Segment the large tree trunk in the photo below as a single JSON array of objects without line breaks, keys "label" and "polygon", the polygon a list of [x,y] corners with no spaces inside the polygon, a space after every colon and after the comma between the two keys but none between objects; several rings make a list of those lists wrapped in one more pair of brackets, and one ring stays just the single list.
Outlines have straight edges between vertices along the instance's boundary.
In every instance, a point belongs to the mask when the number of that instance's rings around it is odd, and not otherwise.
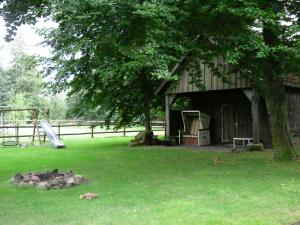
[{"label": "large tree trunk", "polygon": [[[296,152],[292,145],[291,136],[289,128],[288,113],[286,94],[284,82],[283,67],[279,57],[271,53],[268,57],[265,62],[264,69],[264,76],[266,83],[266,100],[267,104],[268,112],[270,116],[270,124],[272,139],[272,143],[274,151],[275,151],[274,158],[281,161],[288,160],[292,160],[296,156]],[[265,44],[271,48],[276,47],[280,41],[277,33],[272,28],[265,25],[265,27],[263,30],[263,35]],[[272,7],[271,3],[268,2],[266,6],[267,8]]]},{"label": "large tree trunk", "polygon": [[151,107],[150,95],[152,94],[152,90],[150,85],[151,85],[148,79],[149,79],[147,75],[143,75],[143,89],[144,107],[144,117],[145,135],[145,144],[148,145],[152,144],[152,130],[151,121],[151,117],[150,113]]},{"label": "large tree trunk", "polygon": [[296,152],[292,144],[291,140],[291,136],[289,128],[288,116],[287,103],[285,89],[282,79],[277,79],[271,76],[268,76],[268,93],[266,97],[267,106],[270,117],[270,124],[272,139],[272,143],[274,151],[275,151],[274,156],[275,159],[280,161],[291,160],[297,156]]},{"label": "large tree trunk", "polygon": [[145,96],[144,99],[144,114],[145,134],[145,144],[148,145],[152,144],[152,128],[151,123],[150,108],[150,101],[149,96]]}]

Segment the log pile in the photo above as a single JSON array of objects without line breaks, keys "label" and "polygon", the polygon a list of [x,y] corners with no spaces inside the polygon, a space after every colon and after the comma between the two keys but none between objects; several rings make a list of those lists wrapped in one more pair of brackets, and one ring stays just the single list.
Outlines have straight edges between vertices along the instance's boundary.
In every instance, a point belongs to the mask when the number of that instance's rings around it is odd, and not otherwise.
[{"label": "log pile", "polygon": [[63,188],[76,186],[86,182],[86,180],[83,176],[74,174],[72,171],[66,172],[61,172],[57,169],[54,170],[50,172],[36,173],[30,173],[22,175],[21,173],[17,173],[11,180],[10,183],[13,185],[23,187],[35,187],[41,189],[61,189]]},{"label": "log pile", "polygon": [[135,139],[130,141],[129,143],[129,147],[132,147],[142,145],[159,145],[162,143],[158,140],[158,136],[153,134],[153,132],[152,131],[148,138],[150,140],[147,140],[147,136],[145,131],[141,131],[143,132],[139,132],[135,137]]}]

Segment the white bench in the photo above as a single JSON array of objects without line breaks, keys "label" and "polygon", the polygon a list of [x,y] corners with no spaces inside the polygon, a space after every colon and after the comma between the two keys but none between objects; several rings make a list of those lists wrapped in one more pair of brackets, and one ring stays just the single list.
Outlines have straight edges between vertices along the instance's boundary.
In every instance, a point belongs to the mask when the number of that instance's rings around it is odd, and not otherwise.
[{"label": "white bench", "polygon": [[233,149],[236,149],[236,141],[242,141],[243,143],[243,147],[245,147],[245,145],[251,143],[249,142],[253,142],[253,138],[246,138],[242,137],[244,138],[240,137],[236,137],[238,138],[233,138]]}]

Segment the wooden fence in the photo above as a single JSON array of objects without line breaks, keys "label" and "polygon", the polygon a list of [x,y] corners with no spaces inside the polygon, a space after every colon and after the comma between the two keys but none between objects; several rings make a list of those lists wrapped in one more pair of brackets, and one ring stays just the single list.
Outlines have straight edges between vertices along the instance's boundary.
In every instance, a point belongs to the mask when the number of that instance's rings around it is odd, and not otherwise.
[{"label": "wooden fence", "polygon": [[[59,138],[63,136],[71,136],[90,135],[93,139],[95,135],[108,134],[120,134],[125,137],[129,133],[136,133],[142,131],[142,129],[137,130],[129,127],[125,127],[120,130],[113,130],[97,131],[96,128],[99,127],[105,127],[105,121],[72,121],[72,123],[69,121],[61,121],[56,124],[52,123],[52,127],[56,132]],[[21,134],[20,129],[34,129],[34,125],[27,125],[23,123],[20,126],[20,124],[4,126],[0,126],[0,131],[9,130],[14,130],[15,135],[0,135],[0,139],[7,138],[15,138],[19,141],[19,138],[28,138],[33,137],[33,133],[29,134]],[[165,123],[162,121],[154,121],[151,123],[154,131],[160,131],[164,132]],[[61,131],[64,128],[73,128],[79,128],[83,127],[88,129],[88,131],[82,132],[69,132],[65,133]],[[40,133],[41,137],[45,135],[40,126]],[[143,126],[136,122],[135,126]],[[113,121],[110,125],[114,125]],[[30,123],[27,120],[26,123]]]}]

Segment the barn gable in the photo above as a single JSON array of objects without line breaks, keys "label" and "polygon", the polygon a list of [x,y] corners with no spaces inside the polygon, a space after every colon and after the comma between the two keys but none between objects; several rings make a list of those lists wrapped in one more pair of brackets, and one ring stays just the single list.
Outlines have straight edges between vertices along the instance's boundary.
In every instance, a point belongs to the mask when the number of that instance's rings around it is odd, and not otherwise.
[{"label": "barn gable", "polygon": [[[225,81],[221,78],[213,74],[212,69],[206,64],[200,61],[200,68],[201,72],[199,75],[199,79],[201,82],[201,87],[198,86],[200,85],[196,85],[192,82],[192,78],[189,74],[189,72],[186,68],[183,72],[179,80],[169,82],[164,93],[169,94],[174,94],[196,92],[202,91],[221,90],[233,89],[246,88],[250,88],[251,86],[250,82],[239,72],[230,73]],[[216,57],[214,60],[214,64],[218,66],[221,74],[227,74],[231,69],[228,63],[227,64],[223,57]]]}]

